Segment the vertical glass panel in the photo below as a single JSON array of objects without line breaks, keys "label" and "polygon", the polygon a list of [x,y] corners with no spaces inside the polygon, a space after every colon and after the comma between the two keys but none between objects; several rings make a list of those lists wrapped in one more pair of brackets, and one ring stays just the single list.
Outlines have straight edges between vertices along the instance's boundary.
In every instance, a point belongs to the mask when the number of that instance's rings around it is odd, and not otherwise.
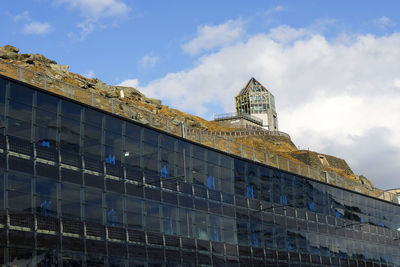
[{"label": "vertical glass panel", "polygon": [[144,228],[143,227],[143,200],[138,199],[130,197],[126,197],[126,211],[127,223],[130,227],[140,229]]},{"label": "vertical glass panel", "polygon": [[250,245],[249,238],[249,232],[248,221],[244,220],[237,220],[237,236],[239,245],[243,245],[246,246]]},{"label": "vertical glass panel", "polygon": [[261,199],[270,202],[272,197],[271,195],[272,193],[272,179],[270,179],[269,174],[269,169],[265,168],[263,168],[261,169],[260,180],[260,187],[261,193],[260,191]]},{"label": "vertical glass panel", "polygon": [[233,218],[229,218],[223,217],[222,219],[223,237],[224,240],[223,241],[228,243],[235,244],[236,244],[236,239],[235,222]]},{"label": "vertical glass panel", "polygon": [[57,109],[59,101],[60,101],[57,97],[46,94],[41,92],[37,92],[37,108],[43,110],[45,110],[50,112],[57,113]]},{"label": "vertical glass panel", "polygon": [[220,218],[217,216],[210,215],[209,239],[213,241],[221,241],[221,225]]},{"label": "vertical glass panel", "polygon": [[162,178],[166,178],[175,176],[174,174],[175,158],[175,154],[173,150],[168,150],[165,148],[161,148],[160,153],[161,151],[161,168],[160,173]]},{"label": "vertical glass panel", "polygon": [[68,118],[64,117],[61,118],[60,139],[60,144],[62,149],[71,151],[75,152],[79,152],[80,134],[80,124],[79,120],[72,120]]},{"label": "vertical glass panel", "polygon": [[187,209],[179,209],[179,227],[180,233],[178,233],[182,236],[188,237],[192,237],[193,235],[192,228],[193,224],[192,219],[192,211]]},{"label": "vertical glass panel", "polygon": [[29,105],[32,105],[32,102],[33,90],[25,86],[15,83],[11,83],[10,94],[10,99]]},{"label": "vertical glass panel", "polygon": [[132,123],[126,123],[126,137],[130,138],[134,140],[140,140],[141,136],[142,128]]},{"label": "vertical glass panel", "polygon": [[82,107],[80,105],[76,104],[63,100],[61,103],[61,112],[62,116],[76,121],[80,121]]},{"label": "vertical glass panel", "polygon": [[144,134],[144,142],[155,145],[159,144],[158,143],[158,139],[160,134],[158,132],[145,128],[143,128]]},{"label": "vertical glass panel", "polygon": [[219,181],[219,169],[218,165],[209,163],[207,166],[207,186],[209,189],[218,190],[220,189],[218,181]]},{"label": "vertical glass panel", "polygon": [[252,220],[250,223],[250,241],[251,245],[255,247],[259,247],[262,246],[262,226],[260,221],[256,220]]},{"label": "vertical glass panel", "polygon": [[163,206],[163,229],[165,234],[172,235],[177,234],[177,208],[170,206]]},{"label": "vertical glass panel", "polygon": [[62,197],[61,204],[62,216],[64,217],[68,217],[76,219],[81,217],[81,208],[80,197],[81,199],[80,187],[79,185],[71,184],[63,182],[61,185],[61,199]]},{"label": "vertical glass panel", "polygon": [[[0,169],[0,210],[1,210],[5,209],[4,204],[4,174],[2,169]],[[1,82],[0,84],[1,86]]]},{"label": "vertical glass panel", "polygon": [[143,152],[143,156],[144,168],[151,171],[157,172],[159,171],[158,166],[158,149],[157,145],[152,145],[145,143],[144,142]]},{"label": "vertical glass panel", "polygon": [[35,206],[36,204],[35,210],[39,213],[44,216],[57,216],[57,182],[53,180],[38,177],[36,180],[36,201]]},{"label": "vertical glass panel", "polygon": [[208,240],[207,227],[207,214],[198,212],[193,212],[194,214],[194,224],[195,222],[194,229],[195,233],[197,238],[200,239],[204,240]]},{"label": "vertical glass panel", "polygon": [[248,164],[247,173],[247,183],[246,196],[249,198],[253,199],[258,198],[258,183],[259,185],[258,178],[258,173],[257,166],[252,164]]},{"label": "vertical glass panel", "polygon": [[27,140],[30,140],[31,138],[31,121],[21,121],[16,119],[10,118],[8,120],[8,135],[20,138]]},{"label": "vertical glass panel", "polygon": [[122,127],[123,121],[115,117],[108,115],[105,116],[106,121],[105,128],[108,130],[106,131],[111,131],[118,135],[121,135],[122,133]]},{"label": "vertical glass panel", "polygon": [[3,126],[4,121],[5,107],[5,99],[6,85],[8,82],[7,80],[0,78],[0,127]]},{"label": "vertical glass panel", "polygon": [[109,191],[106,195],[106,201],[107,209],[106,213],[107,219],[107,223],[112,226],[118,226],[123,224],[123,213],[122,196],[121,194],[109,193]]},{"label": "vertical glass panel", "polygon": [[96,158],[100,161],[101,153],[101,142],[102,132],[101,127],[97,127],[87,124],[85,124],[84,131],[84,154]]},{"label": "vertical glass panel", "polygon": [[38,146],[46,148],[50,148],[50,147],[54,148],[56,147],[57,133],[57,128],[52,126],[44,127],[36,126],[35,129],[35,142]]},{"label": "vertical glass panel", "polygon": [[150,231],[159,232],[160,232],[160,206],[158,203],[154,202],[147,202],[146,205],[146,218],[145,216],[146,222],[146,230]]},{"label": "vertical glass panel", "polygon": [[94,110],[87,108],[85,108],[85,123],[88,124],[92,125],[96,127],[101,128],[104,115],[104,114]]},{"label": "vertical glass panel", "polygon": [[23,121],[31,121],[32,113],[32,105],[30,104],[21,103],[14,101],[10,100],[9,103],[9,114],[8,112],[9,117]]},{"label": "vertical glass panel", "polygon": [[205,162],[206,161],[194,158],[192,160],[192,167],[193,183],[204,185],[206,185],[206,177],[205,172],[206,168],[205,166]]},{"label": "vertical glass panel", "polygon": [[102,192],[98,190],[88,189],[90,188],[85,188],[85,213],[86,219],[99,223],[99,222],[103,222],[102,209]]},{"label": "vertical glass panel", "polygon": [[235,188],[235,194],[241,195],[244,196],[246,195],[246,190],[245,171],[245,162],[240,160],[235,159],[234,162],[234,168]]},{"label": "vertical glass panel", "polygon": [[160,143],[162,148],[166,150],[173,151],[175,150],[175,145],[176,139],[166,135],[161,134],[160,139],[161,143]]},{"label": "vertical glass panel", "polygon": [[186,176],[186,178],[188,182],[190,182],[192,177],[191,178],[190,163],[190,145],[185,142],[179,141],[177,143],[178,150],[177,148],[176,159],[176,166],[177,176],[187,175]]},{"label": "vertical glass panel", "polygon": [[126,164],[133,166],[140,166],[140,138],[135,139],[130,137],[125,137],[125,149],[123,155]]},{"label": "vertical glass panel", "polygon": [[32,202],[31,198],[32,196],[31,187],[31,183],[32,177],[26,176],[19,174],[15,174],[10,172],[8,178],[8,190],[9,188],[8,197],[8,205],[10,210],[15,210],[19,211],[32,212]]}]

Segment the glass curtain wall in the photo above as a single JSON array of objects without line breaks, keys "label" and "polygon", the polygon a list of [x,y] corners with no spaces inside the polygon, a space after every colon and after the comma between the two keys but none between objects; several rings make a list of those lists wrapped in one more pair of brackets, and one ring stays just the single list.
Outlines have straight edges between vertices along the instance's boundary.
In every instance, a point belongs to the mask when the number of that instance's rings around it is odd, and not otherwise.
[{"label": "glass curtain wall", "polygon": [[400,206],[335,187],[203,147],[78,104],[5,79],[0,80],[0,264],[32,266],[62,265],[69,266],[267,266],[282,264],[322,265],[337,266],[360,264],[379,266],[400,266]]}]

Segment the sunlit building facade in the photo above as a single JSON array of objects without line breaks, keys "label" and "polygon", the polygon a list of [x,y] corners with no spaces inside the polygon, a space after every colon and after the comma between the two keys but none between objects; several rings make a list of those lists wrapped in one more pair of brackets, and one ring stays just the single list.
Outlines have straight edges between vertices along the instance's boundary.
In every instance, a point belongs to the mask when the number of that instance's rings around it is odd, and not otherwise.
[{"label": "sunlit building facade", "polygon": [[79,103],[2,76],[0,80],[0,265],[11,266],[220,266],[400,266],[400,205],[392,203],[333,186],[242,158],[230,155]]}]

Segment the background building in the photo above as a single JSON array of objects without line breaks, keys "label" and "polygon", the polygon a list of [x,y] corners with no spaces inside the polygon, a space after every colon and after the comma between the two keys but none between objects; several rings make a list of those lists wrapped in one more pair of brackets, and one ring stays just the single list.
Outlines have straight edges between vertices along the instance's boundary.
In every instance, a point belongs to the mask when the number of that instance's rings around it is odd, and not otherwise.
[{"label": "background building", "polygon": [[278,121],[276,109],[274,96],[262,85],[254,78],[251,78],[244,88],[241,90],[235,98],[235,102],[236,110],[237,114],[247,114],[253,116],[262,120],[262,126],[272,131],[278,131]]}]

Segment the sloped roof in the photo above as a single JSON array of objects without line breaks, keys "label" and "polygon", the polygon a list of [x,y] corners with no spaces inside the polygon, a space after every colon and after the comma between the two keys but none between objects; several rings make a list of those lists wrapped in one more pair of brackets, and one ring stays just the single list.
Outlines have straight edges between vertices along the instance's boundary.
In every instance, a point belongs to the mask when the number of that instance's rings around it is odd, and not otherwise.
[{"label": "sloped roof", "polygon": [[268,90],[259,82],[253,77],[252,77],[245,86],[238,94],[237,96],[244,95],[248,93],[249,91],[260,92],[268,92]]}]

